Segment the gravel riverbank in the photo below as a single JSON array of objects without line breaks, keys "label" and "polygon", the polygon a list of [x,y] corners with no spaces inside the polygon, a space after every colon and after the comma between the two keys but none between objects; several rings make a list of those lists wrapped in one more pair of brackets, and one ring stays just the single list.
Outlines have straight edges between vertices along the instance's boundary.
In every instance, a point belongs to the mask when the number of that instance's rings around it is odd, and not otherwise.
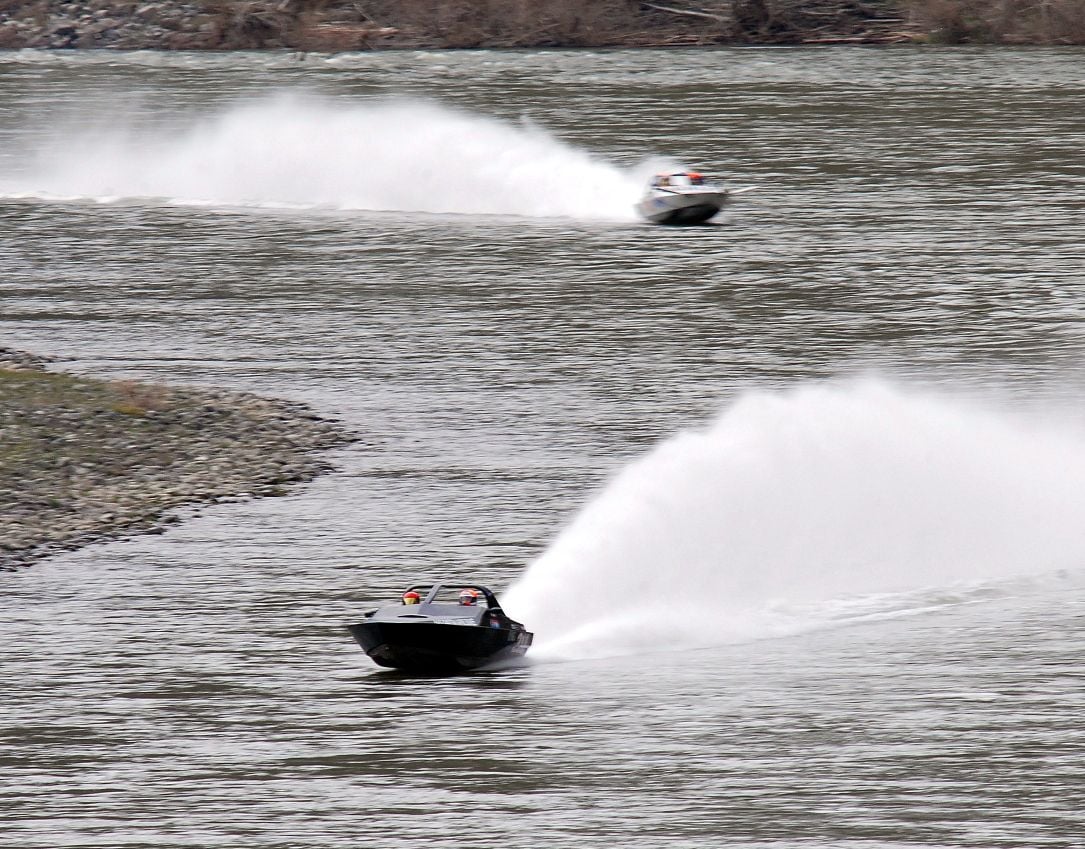
[{"label": "gravel riverbank", "polygon": [[319,417],[303,405],[236,392],[171,387],[128,381],[95,380],[50,370],[47,359],[0,346],[0,570],[13,570],[58,552],[139,533],[162,533],[176,518],[168,511],[183,505],[285,494],[291,485],[309,480],[332,468],[319,452],[355,440],[342,425]]}]

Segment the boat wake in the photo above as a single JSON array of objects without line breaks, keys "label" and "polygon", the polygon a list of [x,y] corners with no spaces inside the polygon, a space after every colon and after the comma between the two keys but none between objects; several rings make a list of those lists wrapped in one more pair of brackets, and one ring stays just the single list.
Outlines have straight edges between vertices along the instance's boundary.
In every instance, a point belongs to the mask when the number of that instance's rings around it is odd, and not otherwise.
[{"label": "boat wake", "polygon": [[65,122],[52,117],[50,128],[29,127],[22,132],[33,157],[6,159],[0,177],[0,197],[109,202],[144,198],[160,203],[235,207],[397,211],[632,221],[634,204],[653,162],[625,170],[565,143],[535,125],[510,123],[417,100],[350,102],[294,93],[278,95],[202,117],[165,116],[171,126],[147,126],[147,117],[111,116],[108,125],[88,130],[86,118]]},{"label": "boat wake", "polygon": [[1085,500],[1085,438],[1073,428],[942,396],[902,390],[877,380],[806,385],[784,393],[752,392],[741,397],[705,428],[676,435],[621,471],[504,596],[506,609],[537,632],[533,658],[579,658],[720,645],[978,603],[1021,590],[1021,580],[1085,568],[1085,531],[1079,516]]}]

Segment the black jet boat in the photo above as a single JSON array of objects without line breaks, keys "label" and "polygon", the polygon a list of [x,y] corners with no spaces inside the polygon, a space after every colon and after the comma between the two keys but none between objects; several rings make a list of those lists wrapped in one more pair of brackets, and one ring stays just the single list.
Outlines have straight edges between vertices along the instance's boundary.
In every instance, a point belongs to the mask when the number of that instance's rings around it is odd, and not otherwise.
[{"label": "black jet boat", "polygon": [[364,621],[347,626],[354,638],[372,660],[382,666],[417,672],[442,673],[470,670],[488,664],[523,656],[531,645],[533,636],[522,624],[511,619],[502,610],[493,592],[484,586],[469,583],[413,585],[403,592],[401,603],[376,609],[365,614]]}]

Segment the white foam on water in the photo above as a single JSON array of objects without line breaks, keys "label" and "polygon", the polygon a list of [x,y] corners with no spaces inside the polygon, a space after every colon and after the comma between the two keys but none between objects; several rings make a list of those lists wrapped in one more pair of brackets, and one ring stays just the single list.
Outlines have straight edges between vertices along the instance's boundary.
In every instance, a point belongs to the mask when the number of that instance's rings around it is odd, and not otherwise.
[{"label": "white foam on water", "polygon": [[140,126],[135,105],[127,104],[132,114],[113,116],[107,129],[78,120],[53,120],[53,129],[28,128],[25,137],[37,139],[33,151],[0,174],[0,197],[97,200],[143,198],[157,202],[251,207],[316,208],[629,220],[652,163],[626,170],[566,143],[532,123],[515,124],[418,100],[344,101],[297,93],[284,93],[241,105],[170,128]]},{"label": "white foam on water", "polygon": [[784,392],[745,393],[703,429],[679,433],[624,469],[581,512],[503,597],[506,609],[536,632],[535,658],[576,658],[725,644],[981,601],[1001,581],[1085,568],[1085,436],[1073,427],[937,394],[903,389],[877,379],[850,382],[809,384]]}]

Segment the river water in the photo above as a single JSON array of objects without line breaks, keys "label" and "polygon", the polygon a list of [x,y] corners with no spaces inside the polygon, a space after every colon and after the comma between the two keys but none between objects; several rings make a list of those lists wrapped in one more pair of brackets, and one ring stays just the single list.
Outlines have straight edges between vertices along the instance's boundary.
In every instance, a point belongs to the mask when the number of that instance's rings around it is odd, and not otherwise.
[{"label": "river water", "polygon": [[[302,55],[0,52],[0,340],[62,358],[77,373],[231,387],[304,401],[353,425],[361,441],[331,456],[339,469],[288,496],[191,510],[167,535],[96,546],[1,577],[0,846],[123,847],[1077,847],[1085,840],[1085,675],[1085,404],[1085,53],[1078,49],[836,49]],[[459,576],[491,584],[538,637],[529,666],[424,680],[376,670],[342,627],[413,580]],[[696,167],[746,191],[714,226],[668,229],[638,223],[630,206],[654,166]]]}]

